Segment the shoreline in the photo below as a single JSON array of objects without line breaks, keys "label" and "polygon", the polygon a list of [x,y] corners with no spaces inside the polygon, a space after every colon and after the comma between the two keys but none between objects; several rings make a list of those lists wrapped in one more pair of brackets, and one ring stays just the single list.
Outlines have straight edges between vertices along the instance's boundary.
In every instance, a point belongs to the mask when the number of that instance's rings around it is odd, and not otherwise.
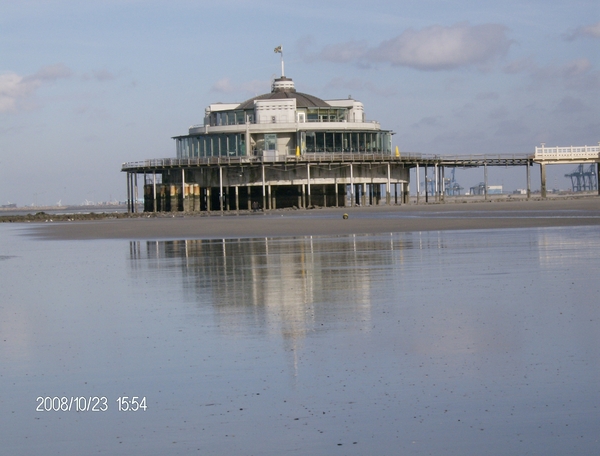
[{"label": "shoreline", "polygon": [[[50,217],[47,223],[42,220],[29,224],[23,224],[25,235],[45,240],[84,240],[107,239],[150,240],[185,239],[258,238],[267,237],[328,236],[339,235],[452,230],[560,227],[577,226],[600,226],[600,196],[577,199],[452,203],[435,203],[416,205],[304,209],[300,210],[286,209],[255,213],[246,211],[241,214],[213,212],[209,214],[163,213],[158,216],[143,213],[130,217],[116,218],[112,213],[89,220],[55,221]],[[343,220],[343,214],[348,214],[348,220]]]}]

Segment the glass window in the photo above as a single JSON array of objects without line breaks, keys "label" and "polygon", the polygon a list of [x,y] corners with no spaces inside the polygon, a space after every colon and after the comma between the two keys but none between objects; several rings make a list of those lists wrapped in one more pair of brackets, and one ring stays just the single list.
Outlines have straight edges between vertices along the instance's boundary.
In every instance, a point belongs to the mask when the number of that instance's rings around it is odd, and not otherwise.
[{"label": "glass window", "polygon": [[325,134],[324,132],[325,140],[325,152],[333,152],[334,148],[334,142],[333,144],[334,135],[333,133],[327,132]]},{"label": "glass window", "polygon": [[277,135],[275,134],[265,134],[264,137],[265,144],[264,149],[267,150],[276,150],[277,148]]},{"label": "glass window", "polygon": [[325,148],[325,134],[321,132],[316,132],[315,135],[316,143],[315,148],[315,152],[323,152]]},{"label": "glass window", "polygon": [[313,131],[308,131],[307,130],[305,139],[306,143],[305,148],[306,146],[306,152],[313,153],[315,152],[316,143],[315,140],[315,132]]},{"label": "glass window", "polygon": [[333,144],[334,142],[334,152],[342,152],[343,144],[342,138],[342,134],[341,132],[339,133],[334,133]]},{"label": "glass window", "polygon": [[237,154],[237,141],[239,137],[239,135],[235,134],[229,134],[231,135],[227,135],[228,145],[228,150],[227,148],[228,154],[229,156],[233,156]]}]

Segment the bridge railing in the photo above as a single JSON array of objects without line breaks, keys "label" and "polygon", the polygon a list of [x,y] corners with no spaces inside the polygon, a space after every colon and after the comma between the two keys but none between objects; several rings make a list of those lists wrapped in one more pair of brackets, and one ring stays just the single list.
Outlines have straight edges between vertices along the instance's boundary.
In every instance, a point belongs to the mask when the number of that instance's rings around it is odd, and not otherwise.
[{"label": "bridge railing", "polygon": [[535,160],[562,160],[569,161],[585,159],[590,159],[592,160],[600,158],[600,142],[598,146],[571,146],[563,147],[559,146],[555,147],[546,147],[543,143],[541,147],[535,147]]}]

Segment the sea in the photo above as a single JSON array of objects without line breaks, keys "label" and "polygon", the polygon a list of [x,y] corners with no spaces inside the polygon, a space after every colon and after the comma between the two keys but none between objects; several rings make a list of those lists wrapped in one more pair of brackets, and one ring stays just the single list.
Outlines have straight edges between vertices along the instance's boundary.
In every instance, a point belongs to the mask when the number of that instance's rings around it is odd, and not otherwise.
[{"label": "sea", "polygon": [[600,447],[600,227],[543,228],[421,232],[291,238],[53,241],[35,238],[26,224],[0,224],[0,453],[8,455],[192,455],[597,455]]}]

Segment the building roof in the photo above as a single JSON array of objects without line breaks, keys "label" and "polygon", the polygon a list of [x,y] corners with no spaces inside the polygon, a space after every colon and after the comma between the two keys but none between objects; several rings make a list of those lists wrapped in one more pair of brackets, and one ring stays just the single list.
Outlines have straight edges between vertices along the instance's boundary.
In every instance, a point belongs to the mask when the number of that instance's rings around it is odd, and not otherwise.
[{"label": "building roof", "polygon": [[291,79],[284,76],[274,80],[271,93],[263,94],[252,98],[240,104],[236,109],[239,110],[254,109],[254,100],[266,100],[289,99],[293,98],[296,99],[296,108],[307,108],[318,107],[327,108],[331,106],[328,103],[321,99],[315,96],[299,92],[297,92]]}]

